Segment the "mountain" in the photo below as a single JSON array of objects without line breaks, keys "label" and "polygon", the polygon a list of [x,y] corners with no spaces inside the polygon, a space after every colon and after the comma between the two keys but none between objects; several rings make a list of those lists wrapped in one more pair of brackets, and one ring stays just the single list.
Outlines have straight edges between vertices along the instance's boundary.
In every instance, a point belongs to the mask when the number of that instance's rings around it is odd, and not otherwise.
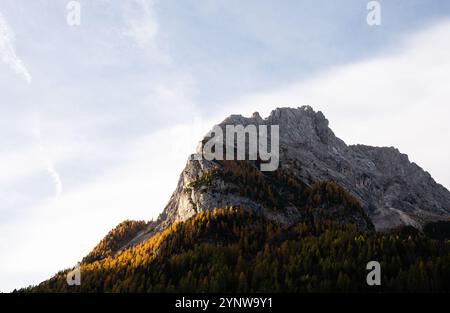
[{"label": "mountain", "polygon": [[[450,192],[434,181],[432,177],[395,148],[348,145],[334,135],[325,116],[308,106],[298,108],[277,108],[265,120],[255,113],[249,118],[233,114],[217,126],[225,133],[229,125],[256,126],[260,137],[262,126],[279,126],[279,152],[278,167],[273,171],[262,171],[261,166],[265,161],[246,154],[243,160],[208,160],[201,155],[214,133],[205,136],[194,154],[190,156],[170,199],[157,221],[147,222],[125,221],[109,233],[82,262],[83,285],[70,288],[65,282],[66,269],[38,286],[23,291],[129,291],[294,291],[365,291],[365,263],[375,259],[388,269],[384,290],[424,290],[429,291],[450,290],[449,264],[450,256]],[[223,148],[238,147],[238,139],[224,140]],[[267,143],[274,143],[276,139],[271,132]]]},{"label": "mountain", "polygon": [[[298,108],[277,108],[264,120],[255,112],[249,119],[236,114],[225,119],[219,126],[224,129],[226,125],[280,125],[280,165],[276,173],[258,171],[255,162],[238,162],[194,160],[196,155],[192,155],[181,175],[176,189],[159,219],[161,225],[169,225],[176,221],[183,221],[202,210],[242,204],[249,208],[264,211],[266,215],[282,223],[294,223],[301,218],[299,211],[303,203],[297,203],[292,191],[284,187],[284,180],[291,180],[304,188],[313,186],[315,182],[332,181],[347,191],[360,202],[364,210],[378,230],[387,230],[403,225],[409,225],[419,228],[427,222],[450,218],[450,192],[441,185],[436,183],[431,176],[417,165],[409,161],[408,156],[391,147],[374,147],[363,145],[348,145],[335,136],[322,112],[315,112],[309,105]],[[244,172],[250,172],[258,177],[259,188],[270,190],[274,200],[268,204],[266,194],[259,198],[246,189],[252,187],[245,181],[235,177],[234,167],[239,167]]]}]

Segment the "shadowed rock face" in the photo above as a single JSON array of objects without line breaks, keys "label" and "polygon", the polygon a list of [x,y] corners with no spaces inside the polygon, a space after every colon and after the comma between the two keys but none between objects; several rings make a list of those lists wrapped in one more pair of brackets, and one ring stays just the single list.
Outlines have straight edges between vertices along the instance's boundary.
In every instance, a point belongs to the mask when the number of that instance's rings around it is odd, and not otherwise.
[{"label": "shadowed rock face", "polygon": [[[424,222],[450,218],[450,192],[441,185],[436,183],[431,176],[417,165],[409,161],[408,156],[391,147],[374,147],[362,145],[348,145],[335,136],[322,112],[315,112],[309,105],[298,108],[277,108],[264,120],[256,112],[249,119],[236,114],[227,118],[219,125],[223,128],[227,125],[280,125],[280,170],[307,186],[311,186],[314,182],[327,181],[334,181],[359,200],[363,209],[372,221],[377,230],[384,230],[403,225],[412,225],[419,228]],[[198,184],[193,188],[194,183],[205,179],[207,173],[224,171],[221,162],[190,159],[180,177],[177,187],[159,220],[159,228],[167,226],[176,221],[183,221],[202,210],[241,204],[251,209],[263,211],[271,218],[279,222],[288,224],[302,217],[295,203],[288,202],[284,208],[275,212],[268,210],[264,203],[235,192],[238,187],[216,176],[208,179],[207,184]]]}]

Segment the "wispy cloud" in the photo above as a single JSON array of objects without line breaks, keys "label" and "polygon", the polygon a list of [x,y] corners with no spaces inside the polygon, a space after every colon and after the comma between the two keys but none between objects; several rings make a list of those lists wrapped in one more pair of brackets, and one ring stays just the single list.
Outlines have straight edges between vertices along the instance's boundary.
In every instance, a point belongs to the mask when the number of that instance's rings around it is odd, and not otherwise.
[{"label": "wispy cloud", "polygon": [[0,57],[4,63],[5,63],[13,70],[18,74],[22,75],[27,82],[27,83],[31,83],[31,76],[29,72],[25,66],[22,60],[16,55],[14,43],[15,41],[15,34],[3,16],[0,11]]},{"label": "wispy cloud", "polygon": [[43,143],[41,131],[40,120],[38,114],[34,114],[34,118],[33,133],[36,139],[36,145],[39,153],[39,157],[41,158],[45,165],[47,171],[54,182],[55,190],[54,203],[58,200],[62,192],[63,188],[62,181],[60,175],[55,168],[51,159],[48,155],[44,146]]}]

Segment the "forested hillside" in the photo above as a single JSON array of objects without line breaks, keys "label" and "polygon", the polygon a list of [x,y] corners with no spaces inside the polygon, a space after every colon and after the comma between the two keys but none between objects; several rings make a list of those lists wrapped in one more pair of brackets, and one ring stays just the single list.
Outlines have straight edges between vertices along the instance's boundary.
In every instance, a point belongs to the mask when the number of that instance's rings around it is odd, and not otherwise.
[{"label": "forested hillside", "polygon": [[[82,280],[80,286],[67,286],[65,270],[37,286],[21,290],[32,292],[212,292],[220,291],[247,292],[321,292],[340,291],[450,291],[450,241],[446,239],[432,239],[410,227],[396,230],[389,233],[361,232],[352,224],[337,224],[332,220],[312,214],[296,225],[286,228],[268,220],[262,215],[239,208],[227,208],[201,212],[183,223],[178,223],[138,245],[113,255],[105,255],[103,259],[86,258],[81,267]],[[366,284],[366,263],[372,260],[380,261],[382,269],[382,286],[370,287]],[[126,223],[133,228],[140,224]]]}]

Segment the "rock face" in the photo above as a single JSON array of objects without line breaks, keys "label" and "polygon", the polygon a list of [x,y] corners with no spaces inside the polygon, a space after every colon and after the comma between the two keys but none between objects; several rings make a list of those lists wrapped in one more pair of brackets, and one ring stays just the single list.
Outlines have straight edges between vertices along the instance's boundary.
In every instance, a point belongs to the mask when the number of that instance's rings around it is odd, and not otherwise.
[{"label": "rock face", "polygon": [[[431,176],[417,165],[408,161],[408,156],[391,147],[374,147],[362,145],[348,145],[336,136],[328,126],[328,121],[320,111],[316,113],[309,105],[298,108],[277,108],[264,120],[256,112],[249,119],[236,114],[227,118],[219,125],[223,128],[227,125],[279,125],[280,129],[279,135],[280,155],[279,171],[286,173],[290,178],[307,187],[322,181],[332,181],[346,190],[357,199],[377,230],[386,230],[402,225],[410,225],[420,228],[425,222],[450,218],[450,192],[441,185],[436,183]],[[188,162],[180,177],[177,187],[160,217],[158,228],[163,228],[177,221],[184,221],[199,211],[221,207],[242,205],[251,209],[262,211],[269,217],[281,223],[287,224],[301,218],[301,213],[295,201],[288,200],[283,208],[275,212],[269,209],[267,203],[248,196],[239,191],[247,186],[229,181],[211,173],[220,173],[224,171],[223,163],[204,159],[194,160],[195,153]],[[292,191],[277,188],[278,181],[272,179],[269,173],[258,173],[263,176],[282,197],[290,200]],[[362,229],[368,225],[362,217],[353,216]]]}]

